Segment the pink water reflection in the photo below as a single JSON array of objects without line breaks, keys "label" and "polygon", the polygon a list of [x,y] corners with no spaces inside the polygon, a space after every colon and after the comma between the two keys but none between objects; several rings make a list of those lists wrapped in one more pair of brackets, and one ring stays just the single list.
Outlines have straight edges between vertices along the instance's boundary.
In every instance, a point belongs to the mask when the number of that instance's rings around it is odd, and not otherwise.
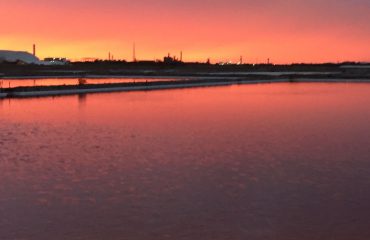
[{"label": "pink water reflection", "polygon": [[[24,87],[29,86],[49,86],[72,85],[79,85],[79,78],[46,78],[44,79],[0,79],[0,85],[4,88]],[[177,78],[145,78],[140,78],[84,78],[87,84],[95,84],[118,83],[126,83],[141,82],[164,81],[174,81],[179,79]]]},{"label": "pink water reflection", "polygon": [[0,239],[155,239],[304,239],[369,239],[370,217],[365,210],[370,208],[370,151],[370,130],[368,123],[370,116],[370,84],[291,84],[285,83],[174,90],[86,95],[46,98],[0,100],[0,214]]}]

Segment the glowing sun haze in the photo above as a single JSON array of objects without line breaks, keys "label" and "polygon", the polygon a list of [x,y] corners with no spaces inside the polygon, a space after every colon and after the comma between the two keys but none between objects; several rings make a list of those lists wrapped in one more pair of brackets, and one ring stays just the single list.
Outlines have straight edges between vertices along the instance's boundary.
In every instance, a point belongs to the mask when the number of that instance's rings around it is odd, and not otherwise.
[{"label": "glowing sun haze", "polygon": [[208,57],[214,61],[231,60],[236,61],[241,54],[247,62],[263,62],[270,57],[274,63],[345,61],[370,61],[370,0],[313,0],[309,1],[299,0],[186,0],[103,0],[0,0],[0,49],[23,50],[31,51],[33,42],[37,44],[39,57],[44,58],[49,56],[79,59],[86,57],[107,58],[109,50],[116,58],[132,60],[132,43],[136,42],[138,59],[152,59],[161,58],[169,52],[178,55],[182,49],[185,61],[205,61]]}]

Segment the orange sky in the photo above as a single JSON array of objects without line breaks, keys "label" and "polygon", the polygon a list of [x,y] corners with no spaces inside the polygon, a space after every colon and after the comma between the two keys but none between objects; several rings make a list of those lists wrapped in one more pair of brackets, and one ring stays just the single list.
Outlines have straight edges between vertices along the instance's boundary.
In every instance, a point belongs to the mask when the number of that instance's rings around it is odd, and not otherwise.
[{"label": "orange sky", "polygon": [[185,61],[205,61],[209,56],[213,62],[229,60],[237,61],[241,54],[246,62],[265,62],[268,57],[275,63],[345,61],[370,61],[370,0],[327,0],[323,1],[315,0],[308,1],[298,0],[253,1],[245,0],[143,0],[139,1],[117,0],[31,0],[0,0],[0,49],[24,50],[31,51],[33,42],[37,44],[37,53],[40,58],[51,56],[58,57],[66,57],[77,60],[86,57],[107,58],[110,50],[116,58],[132,60],[132,43],[136,42],[138,59],[150,59],[161,58],[169,52],[178,55],[182,49]]}]

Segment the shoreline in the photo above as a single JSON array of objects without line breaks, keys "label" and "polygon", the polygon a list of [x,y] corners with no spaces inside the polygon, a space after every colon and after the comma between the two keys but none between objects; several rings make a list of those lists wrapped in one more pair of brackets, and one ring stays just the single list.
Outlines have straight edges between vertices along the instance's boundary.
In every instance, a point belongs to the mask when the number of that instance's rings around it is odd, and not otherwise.
[{"label": "shoreline", "polygon": [[9,98],[23,98],[44,97],[82,94],[97,93],[122,92],[135,91],[141,91],[162,90],[171,89],[192,88],[205,87],[228,86],[244,84],[284,83],[359,83],[370,83],[370,78],[366,79],[355,79],[357,78],[349,79],[330,79],[326,78],[320,79],[305,78],[295,79],[284,78],[278,79],[252,80],[244,79],[236,79],[236,78],[227,80],[223,79],[199,79],[193,80],[182,80],[170,82],[164,82],[130,83],[97,84],[77,85],[51,86],[25,87],[20,87],[0,90],[0,99]]}]

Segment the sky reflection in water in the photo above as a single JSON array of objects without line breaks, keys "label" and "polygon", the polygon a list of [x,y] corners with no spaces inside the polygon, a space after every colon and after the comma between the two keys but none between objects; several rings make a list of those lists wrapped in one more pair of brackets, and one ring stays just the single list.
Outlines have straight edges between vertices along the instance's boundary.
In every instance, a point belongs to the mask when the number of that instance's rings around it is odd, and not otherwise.
[{"label": "sky reflection in water", "polygon": [[370,116],[370,84],[292,84],[284,83],[142,92],[99,94],[46,98],[0,100],[0,239],[201,239],[344,239],[369,239],[370,206],[370,130],[368,123]]}]

